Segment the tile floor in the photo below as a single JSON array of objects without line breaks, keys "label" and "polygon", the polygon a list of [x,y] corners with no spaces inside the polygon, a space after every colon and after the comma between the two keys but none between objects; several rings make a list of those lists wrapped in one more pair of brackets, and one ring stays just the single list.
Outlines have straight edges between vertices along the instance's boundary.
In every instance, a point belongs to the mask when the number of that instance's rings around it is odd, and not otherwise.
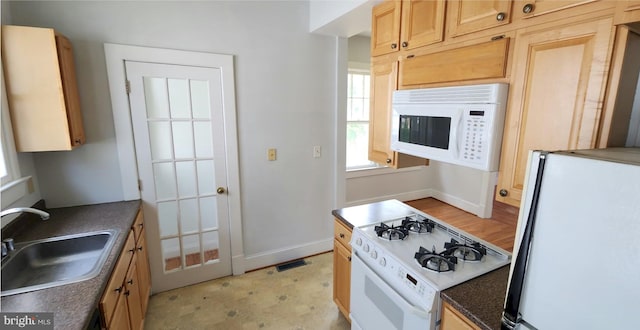
[{"label": "tile floor", "polygon": [[153,295],[150,300],[145,322],[145,329],[151,330],[162,329],[319,329],[350,329],[350,325],[337,308],[332,299],[332,279],[333,253],[330,252],[306,258],[306,265],[278,272],[274,266],[237,276],[231,276]]}]

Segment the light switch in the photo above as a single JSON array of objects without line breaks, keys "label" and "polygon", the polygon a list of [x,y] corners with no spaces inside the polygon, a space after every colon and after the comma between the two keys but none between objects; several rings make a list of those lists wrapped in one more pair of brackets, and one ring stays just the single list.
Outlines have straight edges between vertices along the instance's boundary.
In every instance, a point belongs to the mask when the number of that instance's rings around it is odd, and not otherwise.
[{"label": "light switch", "polygon": [[276,150],[275,148],[271,148],[269,149],[268,150],[268,160],[271,161],[275,161],[277,159],[277,155]]},{"label": "light switch", "polygon": [[320,158],[321,156],[321,146],[314,146],[313,149],[313,157],[316,158]]}]

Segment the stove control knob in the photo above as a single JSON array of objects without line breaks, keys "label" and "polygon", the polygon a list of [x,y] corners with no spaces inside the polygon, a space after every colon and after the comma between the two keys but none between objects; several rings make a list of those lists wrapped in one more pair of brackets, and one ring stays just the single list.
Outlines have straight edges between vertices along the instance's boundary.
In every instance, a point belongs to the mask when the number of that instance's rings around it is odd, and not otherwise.
[{"label": "stove control knob", "polygon": [[386,265],[386,259],[383,257],[382,257],[379,262],[382,267],[385,267]]},{"label": "stove control knob", "polygon": [[377,259],[377,251],[373,250],[370,255],[371,255],[371,256],[374,260]]},{"label": "stove control knob", "polygon": [[369,252],[370,249],[368,244],[365,244],[363,248],[364,252]]},{"label": "stove control knob", "polygon": [[361,246],[362,244],[362,240],[361,238],[357,238],[355,242],[357,246]]}]

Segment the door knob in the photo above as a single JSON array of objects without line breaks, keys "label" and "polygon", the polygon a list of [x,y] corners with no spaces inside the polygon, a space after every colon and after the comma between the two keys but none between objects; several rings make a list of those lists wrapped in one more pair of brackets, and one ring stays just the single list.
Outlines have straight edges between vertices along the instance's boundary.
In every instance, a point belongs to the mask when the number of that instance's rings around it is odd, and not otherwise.
[{"label": "door knob", "polygon": [[218,187],[216,191],[217,191],[218,194],[224,194],[226,191],[227,190],[223,187]]}]

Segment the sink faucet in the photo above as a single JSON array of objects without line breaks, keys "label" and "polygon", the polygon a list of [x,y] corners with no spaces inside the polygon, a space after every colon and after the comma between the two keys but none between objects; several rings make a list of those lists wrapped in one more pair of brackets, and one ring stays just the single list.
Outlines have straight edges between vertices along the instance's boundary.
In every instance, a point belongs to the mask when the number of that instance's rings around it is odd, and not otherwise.
[{"label": "sink faucet", "polygon": [[4,217],[4,216],[16,213],[25,212],[31,213],[39,215],[42,219],[43,220],[48,220],[50,216],[49,213],[34,208],[24,207],[16,207],[18,208],[13,208],[5,210],[0,211],[0,217]]}]

